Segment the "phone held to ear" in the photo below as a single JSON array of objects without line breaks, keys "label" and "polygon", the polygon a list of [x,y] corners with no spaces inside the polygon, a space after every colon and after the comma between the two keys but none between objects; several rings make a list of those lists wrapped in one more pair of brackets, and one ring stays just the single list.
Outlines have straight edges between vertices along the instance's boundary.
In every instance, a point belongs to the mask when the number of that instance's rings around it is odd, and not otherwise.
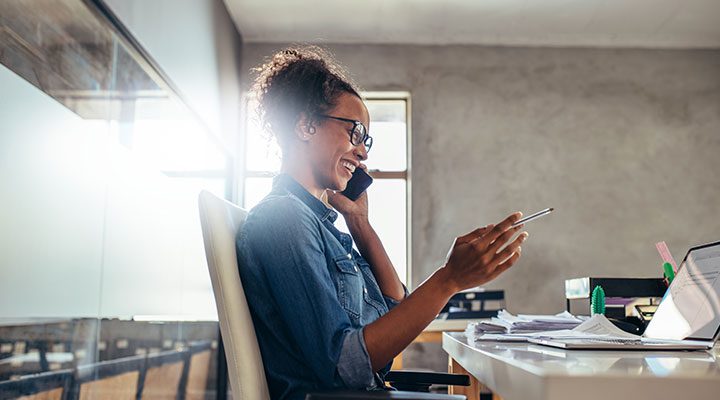
[{"label": "phone held to ear", "polygon": [[373,183],[373,178],[368,175],[363,168],[357,167],[353,173],[352,178],[348,182],[346,189],[341,193],[350,199],[350,200],[354,201]]}]

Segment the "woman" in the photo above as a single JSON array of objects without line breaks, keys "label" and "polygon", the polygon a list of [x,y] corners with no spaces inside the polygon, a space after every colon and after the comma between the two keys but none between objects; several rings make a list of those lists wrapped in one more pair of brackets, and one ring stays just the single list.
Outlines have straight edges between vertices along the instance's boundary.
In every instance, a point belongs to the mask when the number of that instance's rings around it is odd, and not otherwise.
[{"label": "woman", "polygon": [[[511,242],[511,238],[520,228],[510,226],[520,218],[520,213],[512,214],[500,223],[480,228],[455,240],[445,264],[410,295],[400,281],[377,234],[369,223],[367,193],[353,202],[341,194],[356,168],[363,168],[373,141],[368,134],[369,116],[357,90],[332,58],[315,46],[283,50],[259,68],[254,88],[263,125],[277,139],[282,151],[282,173],[274,179],[272,192],[250,212],[237,242],[240,271],[254,323],[272,399],[302,399],[306,392],[341,388],[369,389],[382,388],[382,377],[389,369],[392,361],[435,317],[454,293],[486,283],[514,264],[520,256],[520,244],[528,235],[524,232]],[[344,216],[351,235],[338,231],[333,224],[338,212]],[[325,195],[332,209],[322,201]],[[360,251],[353,250],[353,240]]]}]

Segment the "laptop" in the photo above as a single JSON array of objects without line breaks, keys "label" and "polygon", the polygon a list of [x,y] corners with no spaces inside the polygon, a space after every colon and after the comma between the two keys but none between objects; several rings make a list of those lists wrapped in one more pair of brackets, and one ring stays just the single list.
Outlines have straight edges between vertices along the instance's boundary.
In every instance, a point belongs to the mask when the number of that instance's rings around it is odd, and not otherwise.
[{"label": "laptop", "polygon": [[720,241],[690,248],[679,268],[675,278],[666,292],[643,335],[636,338],[599,337],[595,338],[558,338],[544,337],[530,338],[528,342],[566,349],[658,350],[707,350],[712,348],[720,333]]}]

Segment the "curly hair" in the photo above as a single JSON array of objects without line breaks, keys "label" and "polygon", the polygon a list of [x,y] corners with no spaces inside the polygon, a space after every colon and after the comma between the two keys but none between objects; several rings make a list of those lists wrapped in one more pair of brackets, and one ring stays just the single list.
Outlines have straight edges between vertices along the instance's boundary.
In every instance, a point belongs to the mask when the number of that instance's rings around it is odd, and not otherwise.
[{"label": "curly hair", "polygon": [[262,127],[268,133],[274,136],[283,149],[288,136],[292,134],[301,114],[304,113],[312,124],[316,115],[325,113],[335,107],[338,97],[345,92],[360,97],[359,90],[349,77],[344,68],[337,63],[330,53],[317,46],[297,46],[284,49],[276,53],[266,62],[252,71],[257,74],[251,91],[258,103],[257,113]]}]

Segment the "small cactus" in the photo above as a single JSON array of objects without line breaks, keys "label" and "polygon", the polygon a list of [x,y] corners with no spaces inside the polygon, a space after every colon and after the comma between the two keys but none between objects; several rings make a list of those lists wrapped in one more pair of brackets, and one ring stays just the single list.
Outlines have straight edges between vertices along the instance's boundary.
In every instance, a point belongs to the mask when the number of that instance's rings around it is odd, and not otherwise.
[{"label": "small cactus", "polygon": [[591,315],[600,314],[605,314],[605,293],[603,288],[598,284],[593,290],[591,300]]},{"label": "small cactus", "polygon": [[671,283],[675,276],[674,270],[672,265],[670,263],[666,262],[663,264],[664,276],[667,280],[668,285]]}]

